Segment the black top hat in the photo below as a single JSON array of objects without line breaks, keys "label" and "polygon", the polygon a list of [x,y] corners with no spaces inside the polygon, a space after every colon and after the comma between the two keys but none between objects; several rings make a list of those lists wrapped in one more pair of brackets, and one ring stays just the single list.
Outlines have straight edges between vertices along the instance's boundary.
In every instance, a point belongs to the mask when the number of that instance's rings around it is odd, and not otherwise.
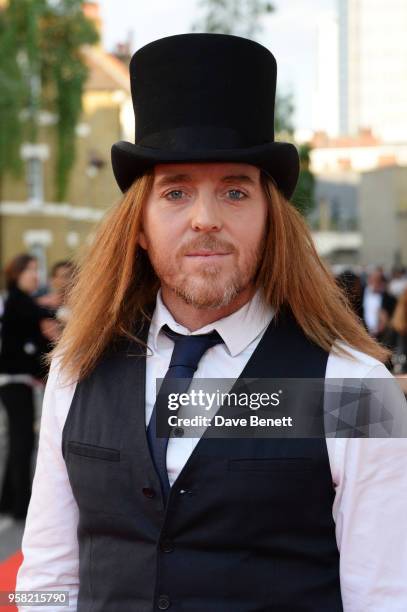
[{"label": "black top hat", "polygon": [[111,154],[114,174],[121,191],[126,191],[137,176],[158,163],[219,161],[251,163],[267,171],[274,179],[278,187],[288,199],[293,193],[299,176],[299,156],[294,144],[274,141],[274,113],[277,67],[276,60],[270,51],[256,42],[239,37],[219,34],[182,34],[161,39],[144,46],[134,54],[130,62],[131,91],[135,116],[135,144],[123,141],[113,144]]}]

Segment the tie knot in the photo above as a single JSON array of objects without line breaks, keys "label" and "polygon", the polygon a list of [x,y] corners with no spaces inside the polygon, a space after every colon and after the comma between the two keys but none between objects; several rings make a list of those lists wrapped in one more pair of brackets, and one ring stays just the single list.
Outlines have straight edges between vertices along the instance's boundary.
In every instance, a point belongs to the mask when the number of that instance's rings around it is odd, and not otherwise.
[{"label": "tie knot", "polygon": [[190,376],[190,370],[195,371],[201,358],[206,351],[217,344],[224,343],[217,331],[213,331],[207,334],[193,335],[186,335],[175,332],[166,325],[161,329],[168,337],[174,341],[174,347],[169,368],[174,368],[173,372],[173,376],[182,377],[186,377]]}]

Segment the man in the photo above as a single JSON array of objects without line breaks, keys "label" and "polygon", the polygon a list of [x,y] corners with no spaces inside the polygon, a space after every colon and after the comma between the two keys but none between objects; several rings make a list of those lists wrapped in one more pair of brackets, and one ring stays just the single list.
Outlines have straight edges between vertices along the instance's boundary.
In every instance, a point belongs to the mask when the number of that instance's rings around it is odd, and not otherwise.
[{"label": "man", "polygon": [[[72,315],[55,353],[45,397],[36,474],[23,545],[25,559],[18,575],[17,589],[69,590],[71,611],[116,612],[166,610],[194,612],[323,612],[402,611],[407,605],[405,531],[403,527],[407,489],[404,440],[327,438],[228,438],[159,436],[156,427],[162,387],[181,381],[185,389],[202,379],[391,377],[382,364],[388,353],[376,344],[344,302],[341,291],[319,259],[304,220],[289,202],[298,178],[298,156],[292,144],[274,142],[273,117],[277,65],[271,53],[259,44],[232,36],[195,34],[165,38],[145,46],[132,57],[130,71],[136,120],[136,144],[119,142],[111,149],[115,177],[125,195],[101,225],[71,296]],[[155,381],[164,377],[156,403]]]},{"label": "man", "polygon": [[52,267],[50,277],[50,291],[37,299],[39,304],[53,310],[58,323],[59,331],[63,328],[69,317],[69,311],[66,305],[67,296],[75,274],[75,267],[72,261],[67,260],[63,260],[55,263]]},{"label": "man", "polygon": [[68,260],[57,261],[52,267],[50,274],[50,291],[38,298],[38,302],[43,306],[57,310],[64,305],[66,300],[68,291],[71,284],[74,273],[74,263]]},{"label": "man", "polygon": [[367,284],[363,293],[363,306],[365,323],[371,335],[381,341],[382,341],[395,308],[396,302],[396,298],[387,292],[386,287],[386,279],[382,270],[378,268],[370,273]]},{"label": "man", "polygon": [[390,280],[388,284],[388,293],[396,299],[400,298],[403,293],[407,287],[407,272],[404,266],[394,266],[391,271],[391,276]]}]

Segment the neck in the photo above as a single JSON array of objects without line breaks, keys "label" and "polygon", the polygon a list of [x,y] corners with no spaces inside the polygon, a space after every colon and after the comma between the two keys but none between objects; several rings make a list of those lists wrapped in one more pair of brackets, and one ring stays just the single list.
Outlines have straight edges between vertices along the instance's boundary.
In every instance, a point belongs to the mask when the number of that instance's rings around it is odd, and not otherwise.
[{"label": "neck", "polygon": [[182,298],[176,295],[169,287],[161,286],[161,294],[163,302],[174,318],[179,324],[185,327],[190,331],[194,331],[232,314],[238,310],[248,302],[253,296],[255,292],[255,287],[251,286],[242,291],[234,300],[227,305],[219,308],[198,308],[185,302]]}]

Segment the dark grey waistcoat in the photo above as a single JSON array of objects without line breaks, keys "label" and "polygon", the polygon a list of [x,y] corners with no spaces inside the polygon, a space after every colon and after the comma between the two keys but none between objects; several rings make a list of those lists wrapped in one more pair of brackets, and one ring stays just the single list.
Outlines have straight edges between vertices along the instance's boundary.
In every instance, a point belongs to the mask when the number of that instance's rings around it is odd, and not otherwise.
[{"label": "dark grey waistcoat", "polygon": [[[145,421],[145,352],[136,345],[123,343],[106,354],[89,377],[77,385],[63,432],[63,452],[73,493],[79,508],[79,579],[78,612],[149,612],[167,610],[177,612],[342,612],[339,578],[339,558],[332,515],[334,492],[325,439],[219,439],[202,437],[172,488],[165,507],[147,443]],[[324,378],[328,354],[307,339],[291,315],[287,313],[276,323],[272,321],[243,372],[241,377],[309,377]],[[147,338],[148,326],[141,333]]]}]

